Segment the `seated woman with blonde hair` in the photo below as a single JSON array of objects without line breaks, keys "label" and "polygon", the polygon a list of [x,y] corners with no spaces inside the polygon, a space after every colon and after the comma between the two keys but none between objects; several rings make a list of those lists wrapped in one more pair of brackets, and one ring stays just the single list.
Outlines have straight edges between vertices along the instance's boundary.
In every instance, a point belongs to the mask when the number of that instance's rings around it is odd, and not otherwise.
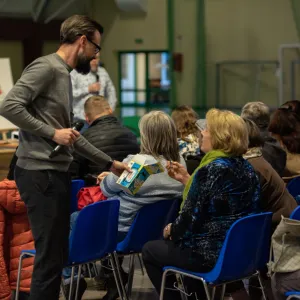
[{"label": "seated woman with blonde hair", "polygon": [[[161,283],[164,266],[173,266],[197,272],[208,272],[215,266],[228,230],[235,221],[250,214],[257,212],[260,198],[260,186],[258,178],[253,168],[242,156],[248,149],[248,137],[246,124],[241,117],[229,111],[222,111],[215,109],[210,109],[206,115],[207,127],[202,132],[202,139],[201,150],[206,153],[199,166],[191,177],[187,172],[184,166],[177,162],[171,162],[168,166],[170,176],[185,185],[182,208],[181,213],[173,223],[166,226],[164,233],[165,240],[147,242],[143,249],[143,260],[149,276],[158,293],[160,293]],[[188,293],[195,292],[200,300],[202,295],[198,290],[200,285],[198,280],[195,285],[191,282],[187,283]],[[177,291],[166,289],[164,299],[176,300],[182,299]],[[166,288],[170,288],[176,280],[174,276],[167,276]]]}]

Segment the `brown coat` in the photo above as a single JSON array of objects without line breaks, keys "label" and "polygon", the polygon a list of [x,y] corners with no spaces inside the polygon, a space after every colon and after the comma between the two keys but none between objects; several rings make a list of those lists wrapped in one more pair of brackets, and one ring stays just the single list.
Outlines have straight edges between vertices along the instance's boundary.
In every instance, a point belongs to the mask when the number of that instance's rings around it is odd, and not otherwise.
[{"label": "brown coat", "polygon": [[[34,249],[34,243],[28,220],[25,204],[21,199],[15,183],[14,181],[5,180],[0,182],[0,300],[7,300],[11,299],[11,289],[15,289],[16,285],[18,267],[20,251],[24,249]],[[20,290],[26,292],[30,292],[30,285],[33,266],[33,258],[24,259],[20,286]]]},{"label": "brown coat", "polygon": [[281,215],[285,217],[289,217],[291,213],[297,206],[297,204],[295,200],[286,189],[286,186],[283,180],[267,161],[261,156],[257,157],[253,157],[247,159],[253,167],[257,173],[259,177],[261,186],[261,208],[265,211],[273,212],[273,216],[272,220],[274,224],[278,225],[281,219]]}]

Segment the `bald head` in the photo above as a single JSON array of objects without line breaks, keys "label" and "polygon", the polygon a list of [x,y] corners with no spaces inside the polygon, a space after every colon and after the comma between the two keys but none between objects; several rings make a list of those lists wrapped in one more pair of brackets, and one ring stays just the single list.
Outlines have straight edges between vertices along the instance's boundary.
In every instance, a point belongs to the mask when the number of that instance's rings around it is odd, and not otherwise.
[{"label": "bald head", "polygon": [[89,98],[85,102],[84,106],[84,110],[86,117],[86,121],[90,124],[95,120],[98,118],[103,116],[112,114],[112,110],[107,100],[102,96],[93,96]]}]

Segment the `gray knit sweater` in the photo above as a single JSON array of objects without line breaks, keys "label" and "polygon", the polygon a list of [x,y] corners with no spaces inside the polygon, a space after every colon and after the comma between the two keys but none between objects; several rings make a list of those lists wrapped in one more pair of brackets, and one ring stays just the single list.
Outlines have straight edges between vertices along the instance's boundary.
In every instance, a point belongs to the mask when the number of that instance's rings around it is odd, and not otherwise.
[{"label": "gray knit sweater", "polygon": [[[73,148],[64,146],[57,156],[53,158],[49,158],[50,153],[56,145],[52,139],[56,129],[68,128],[72,126],[70,117],[72,104],[71,83],[69,73],[71,69],[58,54],[54,53],[49,55],[39,58],[26,67],[21,77],[8,94],[0,105],[0,114],[7,119],[20,128],[19,145],[17,152],[18,159],[17,164],[19,167],[30,170],[54,170],[66,172],[73,158],[72,156]],[[81,135],[74,144],[75,151],[82,156],[96,163],[101,167],[105,168],[110,160],[110,157],[92,145],[84,138]]]},{"label": "gray knit sweater", "polygon": [[[147,179],[135,196],[129,194],[122,190],[118,184],[116,184],[118,177],[111,173],[102,181],[100,186],[103,193],[109,199],[120,199],[119,227],[119,231],[127,233],[138,211],[145,205],[162,200],[167,200],[181,198],[184,187],[181,183],[169,177],[166,169],[163,173],[152,175]],[[145,164],[152,164],[156,162],[156,160],[153,156],[147,155],[143,155],[146,159]],[[166,160],[162,157],[160,157],[160,161],[165,168],[166,165]],[[133,155],[130,155],[123,161],[127,163],[132,159]],[[186,165],[182,157],[181,158],[180,164]]]}]

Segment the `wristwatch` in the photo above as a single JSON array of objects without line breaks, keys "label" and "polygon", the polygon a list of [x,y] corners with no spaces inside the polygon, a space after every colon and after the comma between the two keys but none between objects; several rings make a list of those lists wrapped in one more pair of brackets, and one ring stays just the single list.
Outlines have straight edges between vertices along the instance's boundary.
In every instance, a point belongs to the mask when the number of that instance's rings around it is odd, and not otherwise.
[{"label": "wristwatch", "polygon": [[107,164],[106,166],[106,170],[110,170],[112,166],[114,161],[111,159],[110,160]]}]

